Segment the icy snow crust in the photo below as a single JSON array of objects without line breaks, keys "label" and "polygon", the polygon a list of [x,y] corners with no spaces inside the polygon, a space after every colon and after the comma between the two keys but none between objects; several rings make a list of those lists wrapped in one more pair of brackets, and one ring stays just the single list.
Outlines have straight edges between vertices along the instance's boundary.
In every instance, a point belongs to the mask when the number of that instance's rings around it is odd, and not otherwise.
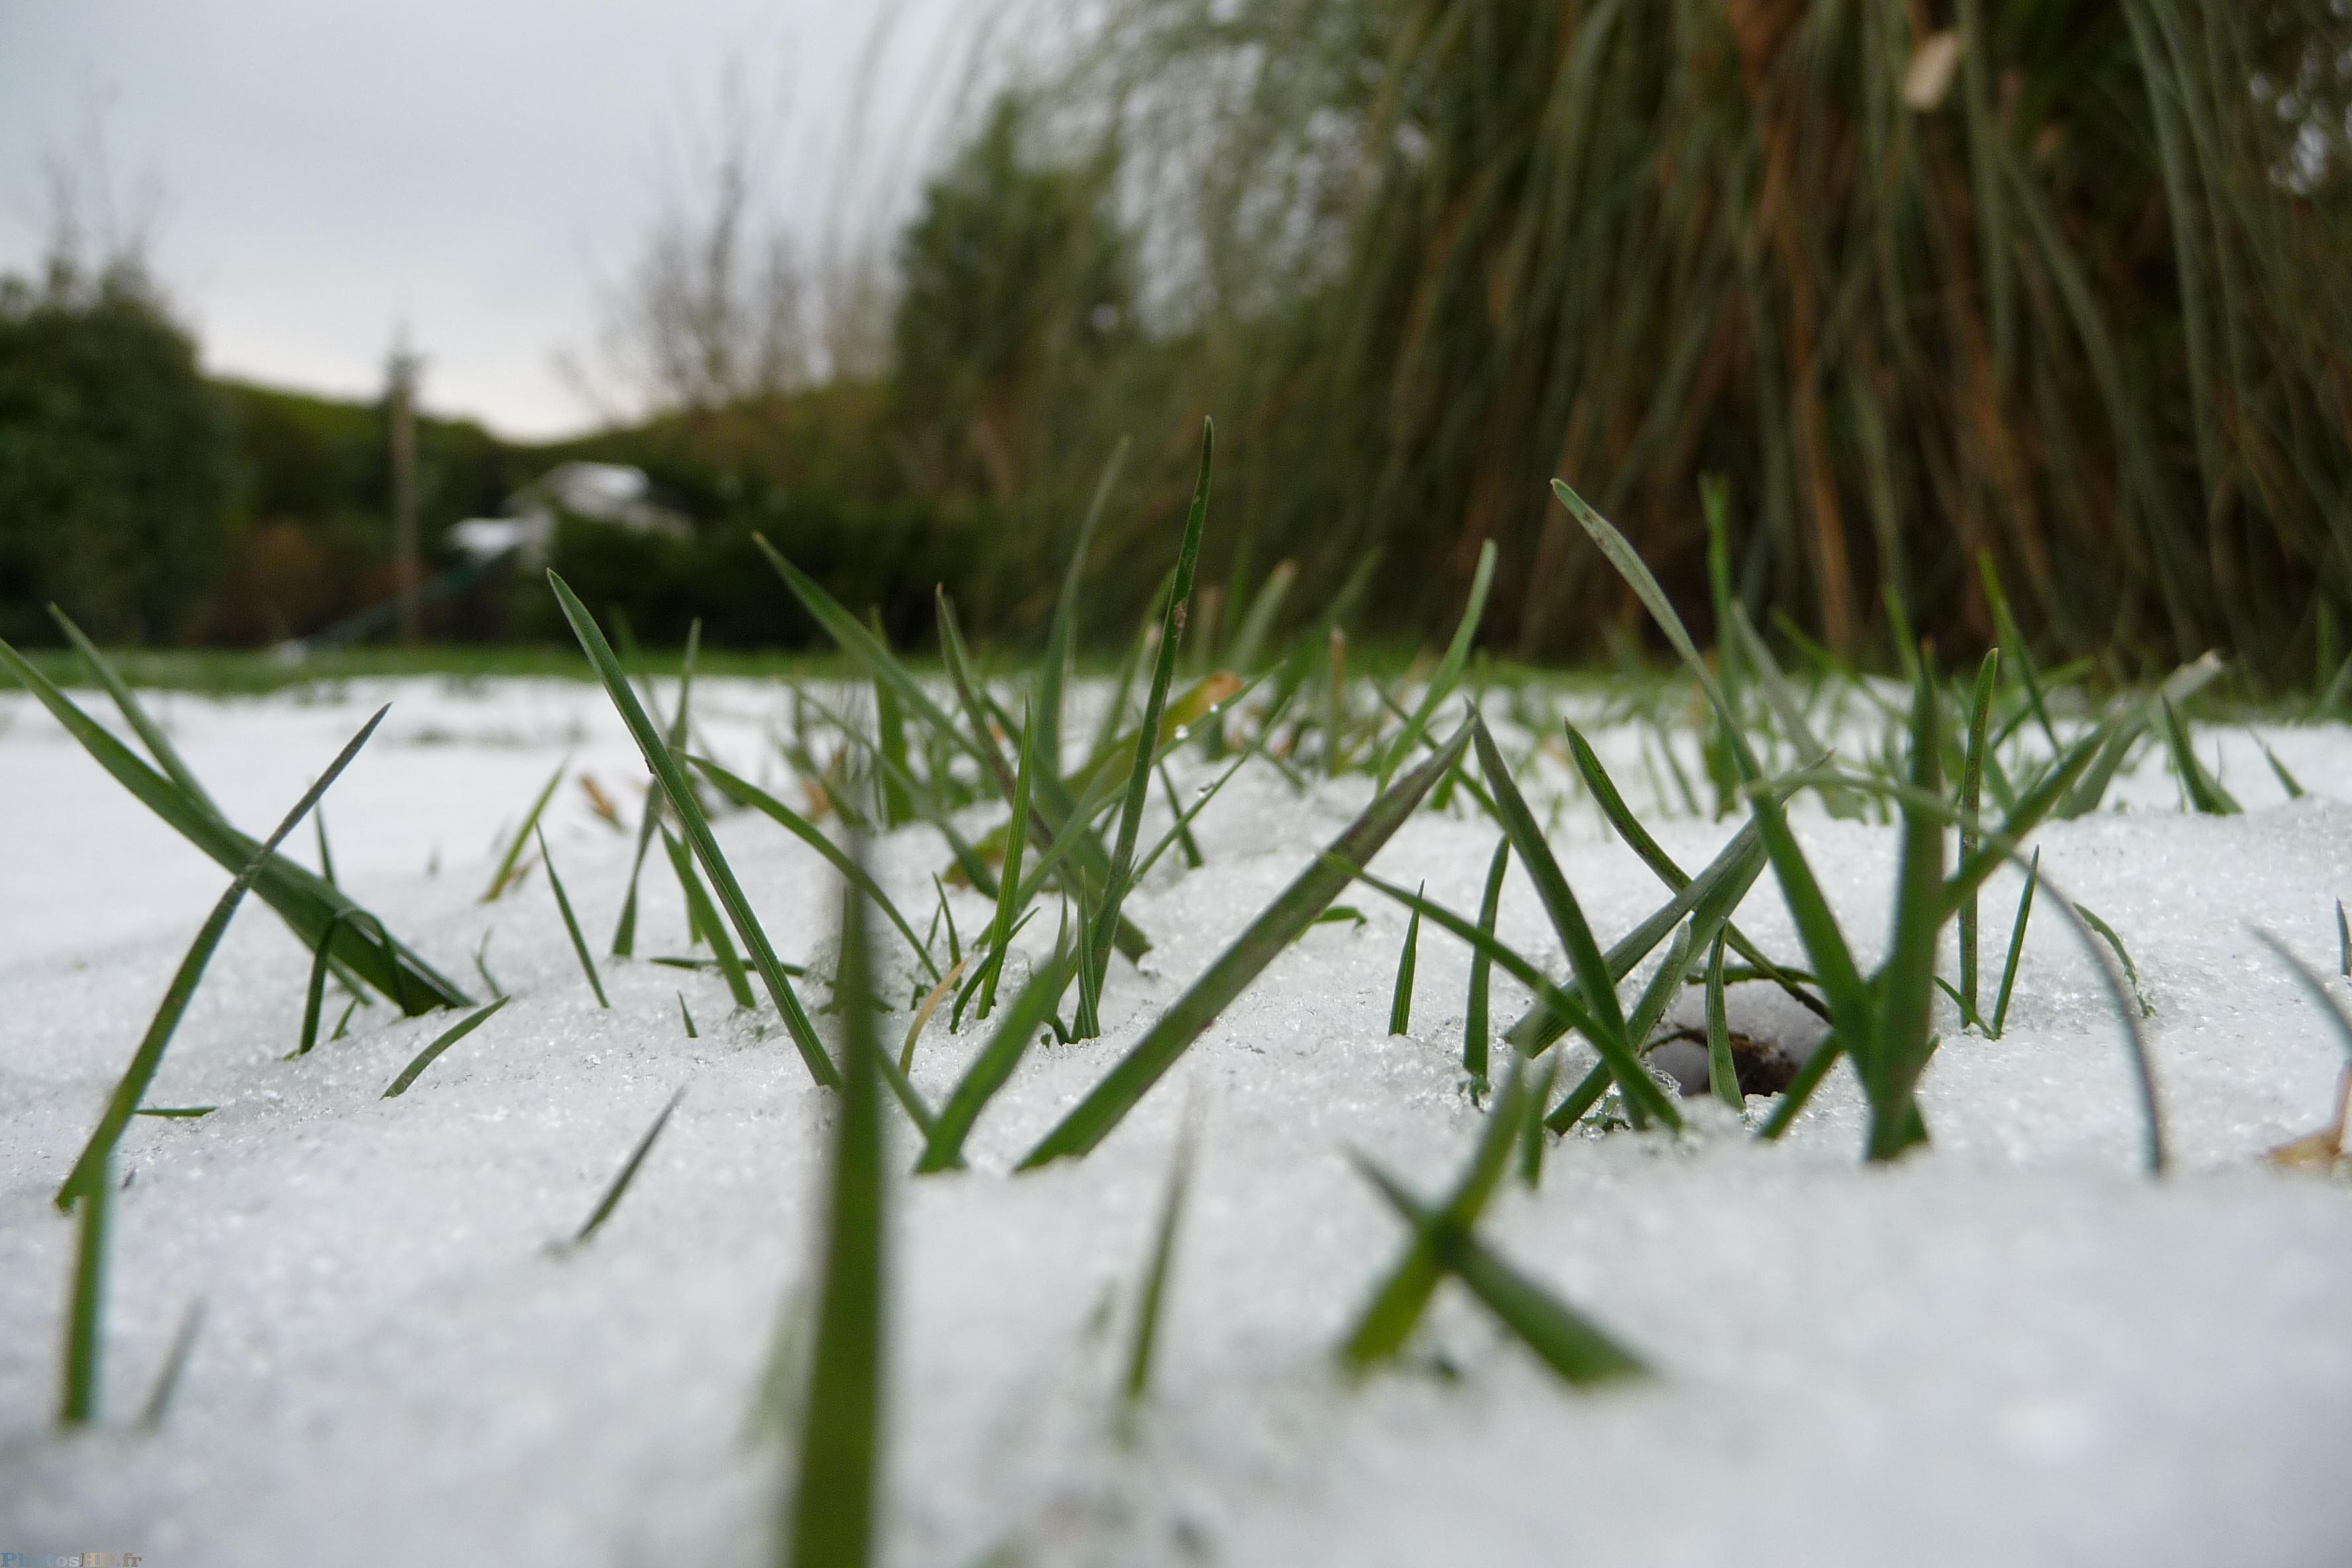
[{"label": "icy snow crust", "polygon": [[[1343,1155],[1366,1150],[1434,1194],[1476,1136],[1458,1064],[1466,953],[1425,931],[1411,1037],[1384,1034],[1402,913],[1360,888],[1368,926],[1318,925],[1269,971],[1090,1159],[1015,1179],[1003,1173],[1368,797],[1360,780],[1305,797],[1255,763],[1199,819],[1205,870],[1165,863],[1129,907],[1158,943],[1139,974],[1116,967],[1100,1042],[1034,1051],[974,1134],[971,1173],[895,1184],[888,1559],[898,1563],[2338,1563],[2352,1559],[2352,1193],[2264,1165],[2262,1152],[2324,1121],[2341,1053],[2326,1023],[2248,932],[2261,921],[2332,972],[2332,901],[2352,879],[2351,735],[2335,728],[2263,733],[2315,797],[2285,803],[2246,732],[2215,733],[2244,817],[2184,816],[2159,763],[2125,781],[2129,807],[2043,831],[2044,870],[2124,934],[2160,1009],[2150,1026],[2181,1171],[2161,1184],[2142,1176],[2133,1083],[2095,974],[2058,921],[2036,918],[2005,1040],[1947,1034],[1923,1092],[1934,1148],[1890,1170],[1862,1169],[1860,1101],[1841,1072],[1781,1146],[1759,1146],[1704,1100],[1690,1135],[1579,1134],[1553,1148],[1540,1193],[1507,1187],[1485,1224],[1490,1241],[1652,1360],[1655,1383],[1592,1396],[1566,1390],[1449,1286],[1402,1371],[1346,1387],[1330,1352],[1402,1235]],[[0,707],[0,1550],[137,1552],[151,1564],[765,1563],[792,1457],[760,1394],[775,1344],[803,1344],[830,1110],[771,1016],[732,1018],[716,976],[607,960],[608,1013],[590,998],[539,873],[498,904],[478,903],[499,836],[565,756],[635,815],[644,773],[601,692],[587,685],[414,681],[257,700],[157,700],[178,744],[236,820],[266,826],[379,701],[394,715],[326,805],[341,879],[469,991],[477,946],[517,1000],[391,1102],[381,1090],[449,1016],[404,1021],[365,1008],[347,1038],[291,1062],[309,958],[264,907],[247,903],[176,1038],[148,1104],[220,1106],[203,1121],[136,1121],[122,1149],[108,1303],[105,1426],[68,1440],[51,1427],[74,1228],[49,1203],[225,875],[154,821],[21,697]],[[838,894],[819,858],[761,819],[732,816],[719,835],[814,1009],[824,1005]],[[1131,1442],[1115,1439],[1111,1393],[1177,1126],[1195,1100],[1206,1127],[1148,1416]],[[1654,908],[1662,890],[1580,802],[1556,826],[1562,860],[1604,941]],[[1475,910],[1493,828],[1457,810],[1415,817],[1378,866],[1456,909]],[[548,838],[600,954],[620,902],[631,847],[566,784]],[[1894,836],[1800,808],[1801,832],[1856,934],[1884,926]],[[785,782],[766,732],[788,713],[776,688],[710,682],[697,691],[705,743],[746,773]],[[588,1247],[558,1256],[658,1106],[682,1084],[685,1101],[625,1202]],[[919,927],[943,846],[925,828],[876,847],[877,869]],[[163,1431],[132,1425],[181,1314],[201,1298],[209,1314]],[[680,900],[657,855],[646,872],[640,955],[685,952]],[[1802,1047],[1807,1016],[1751,985],[1732,994],[1733,1026]],[[913,1077],[937,1104],[982,1037],[928,1030]],[[1537,901],[1515,872],[1502,934],[1559,963]],[[1769,874],[1739,918],[1770,951],[1799,953]],[[1728,828],[1659,816],[1658,837],[1695,866]],[[1986,897],[1986,963],[1997,973],[2017,883]],[[1636,737],[1612,732],[1601,748],[1645,811]],[[900,946],[888,1037],[905,1030],[908,963]],[[954,911],[970,934],[988,907],[967,891]]]}]

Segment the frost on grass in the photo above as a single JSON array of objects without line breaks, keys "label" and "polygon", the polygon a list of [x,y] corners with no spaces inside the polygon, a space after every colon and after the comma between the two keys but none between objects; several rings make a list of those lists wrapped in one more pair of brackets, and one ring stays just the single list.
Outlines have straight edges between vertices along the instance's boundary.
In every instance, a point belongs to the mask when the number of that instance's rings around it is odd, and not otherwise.
[{"label": "frost on grass", "polygon": [[[1032,1046],[963,1143],[967,1171],[908,1179],[919,1145],[894,1109],[887,1560],[897,1563],[2326,1563],[2352,1559],[2352,1193],[2262,1158],[2326,1120],[2343,1054],[2327,1022],[2248,928],[2258,923],[2332,973],[2334,899],[2352,890],[2352,737],[2335,728],[2198,733],[2243,815],[2185,814],[2160,752],[2134,759],[2103,810],[2042,830],[2043,869],[2121,933],[2147,984],[2179,1173],[2159,1185],[2137,1173],[2137,1106],[2100,984],[2059,923],[2034,917],[2003,1038],[1965,1032],[1946,1001],[1922,1096],[1934,1145],[1885,1170],[1860,1167],[1865,1107],[1841,1072],[1780,1145],[1759,1145],[1712,1099],[1685,1100],[1685,1136],[1581,1131],[1552,1147],[1537,1192],[1507,1179],[1479,1223],[1483,1241],[1639,1352],[1656,1377],[1587,1394],[1567,1391],[1456,1287],[1443,1287],[1398,1368],[1353,1384],[1333,1356],[1405,1233],[1349,1160],[1359,1151],[1422,1194],[1444,1193],[1481,1130],[1461,1064],[1469,953],[1424,922],[1407,1036],[1388,1034],[1404,910],[1351,892],[1365,919],[1311,925],[1091,1156],[1012,1180],[1005,1173],[1370,796],[1360,773],[1295,790],[1273,766],[1250,762],[1193,824],[1203,868],[1167,855],[1125,905],[1155,944],[1139,970],[1115,958],[1097,1042]],[[513,1000],[391,1101],[383,1088],[455,1018],[366,1007],[295,1061],[310,957],[263,912],[236,921],[182,1025],[147,1104],[216,1110],[133,1121],[117,1154],[99,1425],[68,1438],[51,1426],[77,1227],[48,1203],[224,875],[143,814],[18,696],[0,742],[9,898],[0,925],[0,1545],[21,1552],[133,1551],[156,1563],[766,1563],[798,1422],[775,1416],[813,1329],[833,1105],[773,1016],[737,1014],[718,973],[651,962],[696,955],[674,879],[648,866],[635,960],[604,952],[629,876],[644,769],[600,690],[567,683],[414,684],[257,701],[157,700],[159,721],[235,821],[268,820],[377,702],[394,711],[330,801],[339,880],[452,975],[479,949]],[[836,873],[772,821],[721,816],[717,834],[831,1047]],[[1497,719],[1569,879],[1604,944],[1657,906],[1658,882],[1572,794],[1568,761]],[[1805,799],[1793,811],[1806,851],[1868,964],[1885,924],[1894,832]],[[1396,835],[1377,869],[1465,915],[1479,910],[1496,831],[1460,791]],[[1678,864],[1703,866],[1732,827],[1685,810],[1660,741],[1634,721],[1588,727],[1595,747]],[[619,832],[567,781],[541,821],[612,1005],[599,1009],[541,868],[486,905],[479,895],[537,792],[567,757],[631,826]],[[798,805],[771,737],[793,714],[773,687],[698,685],[698,745]],[[1184,1218],[1159,1306],[1148,1406],[1120,1417],[1135,1312],[1188,1102],[1202,1121]],[[876,878],[919,931],[949,847],[921,826],[875,845]],[[917,1040],[911,1079],[937,1109],[994,1029],[940,1007]],[[1731,988],[1729,1027],[1801,1055],[1821,1026],[1766,985]],[[889,933],[877,942],[884,1039],[894,1052],[929,977]],[[1543,910],[1515,866],[1495,919],[1498,937],[1565,974]],[[1769,876],[1738,912],[1747,936],[1787,961],[1801,948]],[[571,1239],[681,1087],[689,1089],[587,1246]],[[158,1430],[138,1418],[197,1300],[205,1309]],[[999,1010],[1054,950],[1050,910],[1014,945]],[[1981,900],[1984,952],[2004,952],[2019,883],[2004,872]],[[949,906],[965,942],[989,928],[994,900],[957,888]],[[1170,766],[1180,800],[1223,770],[1184,750]],[[1528,996],[1494,973],[1496,1032]],[[1665,1023],[1705,1031],[1696,987]],[[2287,800],[2264,746],[2310,794]]]}]

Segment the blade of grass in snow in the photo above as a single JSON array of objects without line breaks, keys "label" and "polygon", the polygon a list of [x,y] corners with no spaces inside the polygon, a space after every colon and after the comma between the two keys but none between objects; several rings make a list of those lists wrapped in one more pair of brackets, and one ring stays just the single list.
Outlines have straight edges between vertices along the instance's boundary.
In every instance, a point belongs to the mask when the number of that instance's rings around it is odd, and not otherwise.
[{"label": "blade of grass in snow", "polygon": [[[1388,1032],[1392,1037],[1409,1035],[1420,923],[1420,913],[1415,910],[1410,916],[1396,970]],[[1420,890],[1425,895],[1425,881]]]},{"label": "blade of grass in snow", "polygon": [[316,810],[313,815],[313,823],[320,862],[320,873],[322,879],[331,887],[338,886],[331,851],[323,810]]},{"label": "blade of grass in snow", "polygon": [[791,1568],[857,1568],[876,1557],[887,1312],[886,1136],[878,1071],[883,1055],[869,999],[873,977],[862,879],[853,879],[844,888],[839,985],[845,1014],[840,1104],[834,1132],[824,1250],[821,1258],[816,1325],[806,1374],[796,1484],[791,1487],[781,1559]]},{"label": "blade of grass in snow", "polygon": [[220,897],[175,973],[151,1023],[81,1154],[56,1196],[57,1206],[67,1209],[94,1182],[99,1181],[123,1129],[152,1082],[167,1046],[237,907],[282,842],[358,753],[388,712],[388,705],[374,713],[311,785]]},{"label": "blade of grass in snow", "polygon": [[548,580],[569,623],[680,820],[688,842],[760,974],[809,1071],[820,1085],[837,1089],[840,1079],[731,869],[719,848],[677,756],[652,724],[596,623],[562,579],[551,570]]},{"label": "blade of grass in snow", "polygon": [[687,1037],[690,1039],[698,1038],[698,1033],[682,991],[677,994],[682,1022]]},{"label": "blade of grass in snow", "polygon": [[1458,682],[1481,621],[1496,560],[1496,545],[1490,538],[1482,543],[1465,609],[1441,663],[1393,743],[1382,752],[1376,772],[1376,787],[1385,787],[1394,772],[1409,759],[1444,702]]},{"label": "blade of grass in snow", "polygon": [[1128,780],[1100,908],[1094,916],[1094,990],[1100,989],[1133,870],[1141,816],[1148,795],[1153,752],[1186,623],[1209,503],[1213,456],[1213,425],[1204,418],[1196,487],[1180,543],[1173,583],[1161,625],[1160,642],[1138,731],[1134,763]]},{"label": "blade of grass in snow", "polygon": [[1533,963],[1456,913],[1365,871],[1357,871],[1353,879],[1423,915],[1482,952],[1535,994],[1540,1005],[1585,1036],[1601,1054],[1607,1075],[1634,1085],[1630,1096],[1639,1097],[1644,1116],[1654,1115],[1678,1128],[1677,1111],[1623,1043],[1622,1031],[1606,1032],[1586,1012],[1580,991],[1573,994],[1559,989]]},{"label": "blade of grass in snow", "polygon": [[[640,882],[643,867],[659,820],[663,795],[658,787],[648,787],[639,825],[630,877],[612,944],[613,956],[633,957]],[[673,753],[683,754],[686,748],[691,691],[697,666],[702,622],[698,616],[690,622],[682,664],[677,702],[670,731],[670,746]]]},{"label": "blade of grass in snow", "polygon": [[1177,812],[1170,827],[1138,865],[1134,879],[1139,885],[1144,880],[1172,845],[1181,841],[1190,842],[1191,826],[1200,814],[1222,791],[1252,755],[1263,755],[1254,748],[1246,751],[1213,782],[1200,790],[1192,805]]},{"label": "blade of grass in snow", "polygon": [[2027,874],[2013,923],[2002,974],[1988,1034],[1994,1039],[2001,1038],[2019,967],[2037,884],[2040,851],[2037,847]]},{"label": "blade of grass in snow", "polygon": [[[261,847],[205,803],[146,764],[77,706],[10,646],[0,640],[0,665],[29,690],[97,763],[160,818],[232,875],[243,872]],[[390,957],[348,928],[336,938],[335,959],[412,1016],[440,1007],[470,1005],[465,994],[404,946],[393,942]],[[272,850],[252,881],[252,891],[281,917],[307,952],[316,945],[337,911],[357,907],[312,872]]]},{"label": "blade of grass in snow", "polygon": [[1306,929],[1416,809],[1437,780],[1454,766],[1470,742],[1466,728],[1447,743],[1436,756],[1418,765],[1375,799],[1347,830],[1294,881],[1160,1018],[1113,1069],[1021,1163],[1024,1170],[1090,1152],[1258,974]]},{"label": "blade of grass in snow", "polygon": [[1049,1018],[1066,984],[1071,967],[1067,953],[1057,952],[1053,962],[1038,970],[1008,1005],[993,1035],[972,1061],[938,1116],[916,1170],[920,1174],[963,1167],[962,1144],[992,1098],[1007,1083],[1032,1041]]},{"label": "blade of grass in snow", "polygon": [[1728,1031],[1724,976],[1725,932],[1719,931],[1712,948],[1707,971],[1705,1002],[1710,1089],[1733,1112],[1744,1114],[1745,1096],[1738,1079]]},{"label": "blade of grass in snow", "polygon": [[173,1336],[138,1421],[139,1427],[149,1432],[160,1430],[175,1398],[206,1312],[201,1298],[190,1305]]},{"label": "blade of grass in snow", "polygon": [[1063,580],[1036,683],[1035,700],[1036,749],[1046,760],[1046,766],[1057,770],[1062,766],[1063,694],[1076,628],[1085,567],[1089,547],[1123,467],[1132,438],[1122,435],[1103,470],[1079,529]]},{"label": "blade of grass in snow", "polygon": [[473,963],[487,989],[494,999],[508,994],[487,965],[487,952],[493,931],[486,930],[483,938],[473,957]]},{"label": "blade of grass in snow", "polygon": [[1131,1410],[1139,1407],[1148,1396],[1169,1279],[1191,1179],[1197,1138],[1196,1120],[1189,1113],[1178,1135],[1151,1251],[1140,1294],[1121,1391],[1126,1405]]},{"label": "blade of grass in snow", "polygon": [[2263,752],[2266,762],[2290,801],[2303,799],[2306,793],[2294,775],[2288,771],[2267,744],[2257,738],[2257,742]]},{"label": "blade of grass in snow", "polygon": [[757,1005],[747,971],[694,866],[690,853],[664,826],[657,829],[685,900],[691,934],[711,947],[714,964],[719,971],[737,1008],[748,1010]]},{"label": "blade of grass in snow", "polygon": [[219,809],[170,742],[161,726],[153,721],[127,682],[70,618],[54,603],[47,606],[50,615],[166,777],[205,809],[219,816]]},{"label": "blade of grass in snow", "polygon": [[583,1245],[609,1218],[631,1185],[681,1099],[683,1086],[669,1098],[628,1157],[590,1215],[572,1239],[571,1246]]},{"label": "blade of grass in snow", "polygon": [[1585,1009],[1588,1037],[1618,1079],[1637,1127],[1654,1114],[1674,1129],[1682,1126],[1679,1112],[1656,1089],[1637,1059],[1640,1042],[1631,1039],[1614,987],[1614,977],[1559,866],[1481,717],[1474,714],[1470,723],[1486,780],[1504,829],[1535,888],[1567,952]]},{"label": "blade of grass in snow", "polygon": [[2298,983],[2317,1004],[2334,1026],[2347,1053],[2348,1061],[2352,1061],[2352,1013],[2347,1013],[2344,1003],[2317,971],[2304,962],[2276,936],[2266,930],[2255,927],[2252,933],[2285,963]]},{"label": "blade of grass in snow", "polygon": [[609,1009],[610,1005],[583,932],[543,838],[543,834],[535,832],[541,860],[546,868],[550,885],[573,950],[601,1008]]},{"label": "blade of grass in snow", "polygon": [[178,1120],[197,1119],[211,1114],[219,1108],[213,1106],[193,1106],[189,1107],[142,1107],[133,1112],[134,1116]]},{"label": "blade of grass in snow", "polygon": [[2158,701],[2164,731],[2173,765],[2194,809],[2203,815],[2238,815],[2243,808],[2205,768],[2196,755],[2189,728],[2173,703],[2159,694]]},{"label": "blade of grass in snow", "polygon": [[2154,1002],[2121,938],[2108,923],[2088,908],[2078,901],[2073,905],[2074,910],[2108,945],[2120,963],[2143,1017],[2154,1017],[2157,1010]]},{"label": "blade of grass in snow", "polygon": [[1533,1280],[1517,1271],[1484,1246],[1470,1228],[1420,1203],[1401,1184],[1360,1156],[1357,1166],[1409,1224],[1426,1236],[1438,1263],[1473,1292],[1486,1309],[1564,1381],[1577,1387],[1649,1374],[1645,1364],[1592,1323]]},{"label": "blade of grass in snow", "polygon": [[399,1098],[445,1052],[479,1026],[511,1001],[511,997],[502,997],[471,1014],[438,1036],[413,1058],[383,1094],[383,1099]]},{"label": "blade of grass in snow", "polygon": [[996,989],[1014,925],[1020,915],[1021,859],[1027,846],[1028,826],[1044,706],[1034,704],[1025,717],[1008,825],[998,900],[991,927],[990,948],[980,988],[977,1016],[985,1019],[993,1008]]},{"label": "blade of grass in snow", "polygon": [[779,800],[708,758],[697,755],[687,759],[737,805],[752,808],[785,828],[821,855],[845,878],[860,881],[863,893],[880,908],[934,981],[940,973],[921,941],[896,906],[869,874],[819,829]]},{"label": "blade of grass in snow", "polygon": [[[1465,1026],[1464,1067],[1476,1092],[1482,1092],[1487,1081],[1490,1034],[1489,1005],[1492,960],[1483,947],[1475,950],[1469,973]],[[1498,839],[1491,859],[1482,896],[1478,929],[1490,942],[1494,937],[1510,851],[1508,837]]]},{"label": "blade of grass in snow", "polygon": [[[1433,1236],[1417,1226],[1405,1252],[1375,1289],[1340,1350],[1342,1363],[1360,1372],[1398,1355],[1416,1328],[1442,1276]],[[1557,1060],[1533,1069],[1525,1058],[1515,1057],[1501,1091],[1488,1110],[1471,1160],[1445,1203],[1443,1215],[1464,1227],[1475,1226],[1499,1184],[1511,1152],[1526,1124],[1535,1119],[1549,1093]]]},{"label": "blade of grass in snow", "polygon": [[[374,925],[378,940],[388,946],[391,940],[379,922],[363,910],[354,909],[335,911],[317,942],[306,988],[303,1019],[295,1056],[307,1055],[315,1045],[324,1001],[324,988],[331,965],[331,944],[336,932],[346,924],[362,922]],[[482,972],[487,984],[489,978],[486,967]],[[395,967],[394,973],[396,978],[401,972]]]},{"label": "blade of grass in snow", "polygon": [[[1996,692],[2000,661],[1998,646],[1987,653],[1979,671],[1969,724],[1960,794],[1962,820],[1958,853],[1964,863],[1976,847],[1977,822],[1981,810],[1981,794],[1991,705]],[[1978,979],[1979,957],[1978,898],[1972,890],[1963,901],[1958,915],[1958,988],[1970,1013],[1977,1014],[1979,1005]]]},{"label": "blade of grass in snow", "polygon": [[[1574,764],[1613,830],[1674,893],[1682,891],[1692,880],[1633,815],[1586,738],[1572,723],[1565,726]],[[1826,1020],[1826,1010],[1821,1002],[1794,980],[1734,925],[1727,925],[1727,936],[1731,948],[1805,1008]],[[1625,971],[1617,967],[1612,954],[1612,971],[1621,978]]]},{"label": "blade of grass in snow", "polygon": [[[1935,964],[1943,913],[1945,823],[1906,797],[1903,803],[1895,929],[1886,958],[1874,984],[1876,1004],[1867,1055],[1848,1041],[1871,1094],[1870,1159],[1889,1161],[1927,1138],[1915,1097],[1917,1080],[1937,1046],[1931,1032]],[[1916,684],[1911,734],[1912,790],[1931,797],[1941,790],[1941,737],[1937,683],[1923,661]]]},{"label": "blade of grass in snow", "polygon": [[113,1198],[111,1145],[102,1151],[90,1174],[81,1206],[62,1371],[58,1424],[70,1427],[90,1424],[99,1415],[104,1325],[104,1296],[110,1213]]},{"label": "blade of grass in snow", "polygon": [[[1173,831],[1188,868],[1200,869],[1205,862],[1199,846],[1190,831],[1188,816],[1180,803],[1174,784],[1165,766],[1156,769],[1174,825]],[[1139,867],[1137,875],[1139,882],[1146,871]]]},{"label": "blade of grass in snow", "polygon": [[495,902],[516,880],[525,848],[532,843],[541,818],[569,767],[568,758],[555,771],[534,801],[503,854],[491,879],[479,902]]}]

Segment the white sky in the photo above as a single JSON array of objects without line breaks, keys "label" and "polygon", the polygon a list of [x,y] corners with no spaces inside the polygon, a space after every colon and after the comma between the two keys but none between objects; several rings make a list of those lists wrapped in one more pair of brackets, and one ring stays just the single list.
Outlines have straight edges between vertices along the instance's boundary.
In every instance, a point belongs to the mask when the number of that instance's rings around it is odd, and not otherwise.
[{"label": "white sky", "polygon": [[[592,345],[597,284],[622,272],[698,121],[708,124],[730,63],[751,97],[777,107],[768,185],[772,208],[808,240],[898,220],[964,80],[960,49],[984,0],[0,0],[0,270],[22,270],[37,258],[45,220],[43,157],[86,146],[100,127],[118,192],[162,191],[155,260],[215,371],[331,393],[374,395],[396,326],[404,321],[427,362],[425,399],[436,411],[473,414],[510,436],[540,436],[580,428],[592,416],[553,366],[554,353]],[[877,25],[893,21],[877,75],[865,69]]]}]

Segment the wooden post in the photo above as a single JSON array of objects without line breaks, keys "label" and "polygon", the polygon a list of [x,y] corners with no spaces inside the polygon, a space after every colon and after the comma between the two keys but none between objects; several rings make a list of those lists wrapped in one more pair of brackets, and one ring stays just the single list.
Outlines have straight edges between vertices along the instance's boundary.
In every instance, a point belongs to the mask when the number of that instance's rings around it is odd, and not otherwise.
[{"label": "wooden post", "polygon": [[389,364],[390,455],[394,567],[398,641],[413,645],[422,638],[419,591],[421,581],[417,487],[415,470],[415,395],[421,359],[409,351],[404,331],[396,342]]}]

